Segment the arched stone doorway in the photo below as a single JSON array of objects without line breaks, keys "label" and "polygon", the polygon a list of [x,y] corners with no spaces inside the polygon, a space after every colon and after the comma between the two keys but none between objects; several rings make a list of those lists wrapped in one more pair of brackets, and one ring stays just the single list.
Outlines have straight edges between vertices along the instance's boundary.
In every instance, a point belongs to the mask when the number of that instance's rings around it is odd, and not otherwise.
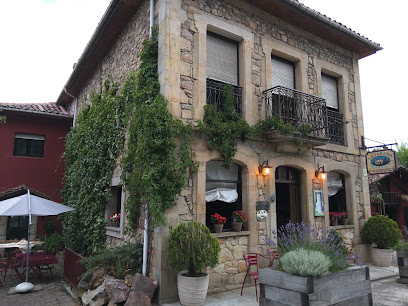
[{"label": "arched stone doorway", "polygon": [[290,167],[284,166],[276,167],[275,176],[276,201],[277,228],[279,229],[282,225],[286,225],[289,221],[293,223],[297,223],[302,221],[301,209],[300,184],[300,173],[297,169]]}]

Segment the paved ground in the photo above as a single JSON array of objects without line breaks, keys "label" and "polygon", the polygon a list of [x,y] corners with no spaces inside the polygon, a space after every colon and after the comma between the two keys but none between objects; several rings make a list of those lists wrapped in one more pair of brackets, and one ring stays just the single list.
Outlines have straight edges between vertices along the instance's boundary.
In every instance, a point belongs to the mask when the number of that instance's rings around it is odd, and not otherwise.
[{"label": "paved ground", "polygon": [[57,306],[74,306],[78,305],[64,289],[62,281],[63,277],[61,265],[55,265],[52,275],[47,271],[43,273],[47,277],[48,283],[41,283],[37,280],[30,280],[34,285],[43,287],[38,291],[27,293],[7,294],[11,289],[21,282],[15,274],[10,275],[9,272],[3,285],[0,289],[0,305],[3,306]]}]

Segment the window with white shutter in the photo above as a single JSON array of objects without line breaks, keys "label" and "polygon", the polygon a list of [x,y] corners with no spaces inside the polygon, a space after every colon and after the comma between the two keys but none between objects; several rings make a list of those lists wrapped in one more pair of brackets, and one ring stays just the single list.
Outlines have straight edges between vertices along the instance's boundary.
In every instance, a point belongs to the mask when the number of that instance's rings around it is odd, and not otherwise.
[{"label": "window with white shutter", "polygon": [[321,75],[322,89],[322,96],[326,101],[326,106],[337,110],[339,109],[338,96],[338,88],[337,79],[334,77],[324,74]]},{"label": "window with white shutter", "polygon": [[234,85],[239,85],[238,70],[238,44],[237,42],[220,36],[212,33],[207,33],[207,48],[206,52],[207,62],[207,77],[213,79]]},{"label": "window with white shutter", "polygon": [[279,57],[272,55],[272,87],[278,86],[282,86],[291,89],[295,89],[295,80],[294,63]]}]

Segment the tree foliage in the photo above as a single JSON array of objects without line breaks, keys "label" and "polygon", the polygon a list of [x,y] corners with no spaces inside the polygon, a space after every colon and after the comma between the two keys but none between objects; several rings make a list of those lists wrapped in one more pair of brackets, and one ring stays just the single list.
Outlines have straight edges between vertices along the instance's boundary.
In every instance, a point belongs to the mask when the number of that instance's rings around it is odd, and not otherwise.
[{"label": "tree foliage", "polygon": [[401,143],[401,145],[398,145],[396,155],[398,163],[402,165],[403,166],[408,168],[408,147],[406,143]]}]

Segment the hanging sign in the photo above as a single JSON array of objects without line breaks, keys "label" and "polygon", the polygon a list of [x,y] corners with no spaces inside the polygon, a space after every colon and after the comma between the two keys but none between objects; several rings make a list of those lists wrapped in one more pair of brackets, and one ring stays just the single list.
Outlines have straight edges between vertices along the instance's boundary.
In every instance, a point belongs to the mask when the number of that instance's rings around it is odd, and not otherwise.
[{"label": "hanging sign", "polygon": [[389,148],[385,150],[367,152],[366,157],[367,171],[370,175],[377,174],[382,174],[395,172],[396,168],[396,161],[395,152]]}]

